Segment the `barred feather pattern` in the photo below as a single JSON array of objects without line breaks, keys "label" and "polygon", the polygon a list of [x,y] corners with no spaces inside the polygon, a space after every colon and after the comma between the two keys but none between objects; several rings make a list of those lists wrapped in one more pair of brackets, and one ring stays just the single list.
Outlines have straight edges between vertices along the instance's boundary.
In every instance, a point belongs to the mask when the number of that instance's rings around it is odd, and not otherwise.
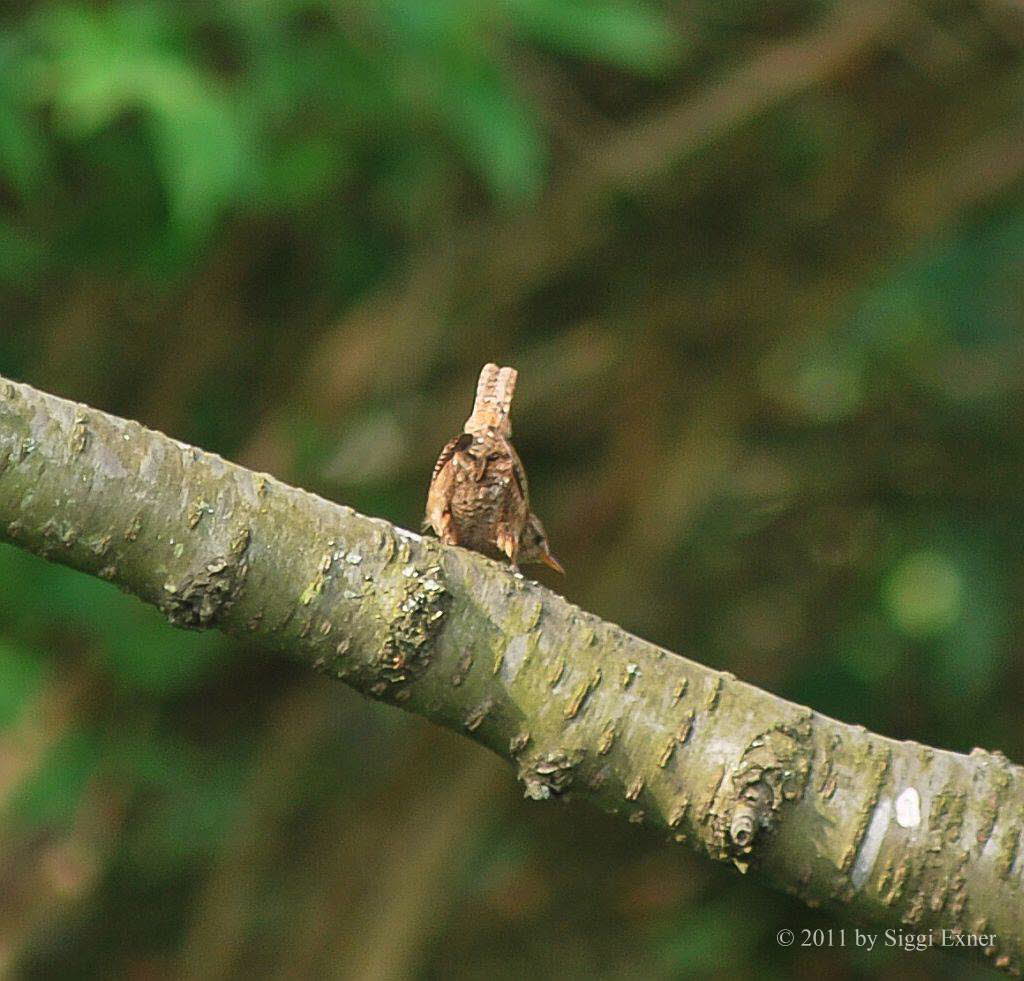
[{"label": "barred feather pattern", "polygon": [[506,437],[511,436],[510,410],[517,379],[517,371],[511,367],[501,367],[489,362],[482,368],[478,381],[473,410],[464,426],[464,431],[475,435],[491,429]]},{"label": "barred feather pattern", "polygon": [[518,561],[543,562],[561,572],[561,567],[551,554],[542,525],[530,511],[528,485],[522,464],[510,440],[511,430],[509,415],[517,377],[515,368],[486,364],[480,373],[473,410],[462,433],[447,443],[435,464],[428,494],[425,523],[445,542],[473,549],[491,557],[508,559],[514,566]]}]

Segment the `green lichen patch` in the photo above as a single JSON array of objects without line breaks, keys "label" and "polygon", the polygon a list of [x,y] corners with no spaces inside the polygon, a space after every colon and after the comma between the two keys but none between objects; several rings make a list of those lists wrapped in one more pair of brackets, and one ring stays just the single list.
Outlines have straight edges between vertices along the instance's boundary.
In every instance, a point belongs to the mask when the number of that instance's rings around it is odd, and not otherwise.
[{"label": "green lichen patch", "polygon": [[303,606],[308,606],[322,593],[334,560],[333,547],[334,542],[329,542],[330,548],[321,557],[317,564],[316,575],[307,585],[300,596],[299,601]]},{"label": "green lichen patch", "polygon": [[242,559],[218,557],[203,565],[201,569],[176,582],[170,581],[164,584],[165,595],[158,604],[160,608],[174,626],[189,629],[205,629],[216,625],[233,603],[248,571],[248,564]]},{"label": "green lichen patch", "polygon": [[442,629],[451,603],[451,599],[440,565],[434,565],[421,572],[417,571],[412,575],[403,575],[403,585],[378,657],[380,674],[390,683],[398,683],[414,679],[428,667],[435,639]]}]

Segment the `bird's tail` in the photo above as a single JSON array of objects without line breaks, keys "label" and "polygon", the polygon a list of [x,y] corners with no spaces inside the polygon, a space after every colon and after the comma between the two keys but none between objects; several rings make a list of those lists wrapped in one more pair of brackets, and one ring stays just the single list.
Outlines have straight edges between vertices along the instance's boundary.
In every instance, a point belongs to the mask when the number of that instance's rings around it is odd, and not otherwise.
[{"label": "bird's tail", "polygon": [[509,414],[517,378],[517,371],[511,367],[500,367],[492,363],[484,366],[479,377],[473,411],[464,426],[464,431],[473,434],[489,429],[495,429],[507,437],[511,434]]}]

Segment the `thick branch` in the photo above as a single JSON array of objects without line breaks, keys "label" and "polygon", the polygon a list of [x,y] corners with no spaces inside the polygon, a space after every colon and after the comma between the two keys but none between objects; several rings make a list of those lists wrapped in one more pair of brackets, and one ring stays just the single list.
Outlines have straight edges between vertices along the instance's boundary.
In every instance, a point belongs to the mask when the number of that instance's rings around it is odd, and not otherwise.
[{"label": "thick branch", "polygon": [[419,537],[109,415],[0,379],[0,537],[56,561],[104,578],[160,608],[173,624],[259,638],[364,692],[463,732],[515,763],[528,795],[541,800],[572,791],[633,822],[653,826],[713,857],[756,869],[766,881],[813,904],[847,907],[859,920],[917,934],[934,929],[936,944],[986,934],[985,951],[999,968],[1019,974],[1024,943],[1024,771],[998,754],[977,750],[967,756],[888,739],[835,721],[631,636],[481,556]]}]

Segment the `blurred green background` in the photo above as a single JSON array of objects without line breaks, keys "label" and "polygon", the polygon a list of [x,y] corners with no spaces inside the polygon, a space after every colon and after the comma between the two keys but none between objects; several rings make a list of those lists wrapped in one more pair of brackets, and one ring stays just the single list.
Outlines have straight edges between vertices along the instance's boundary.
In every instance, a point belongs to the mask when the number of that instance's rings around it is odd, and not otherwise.
[{"label": "blurred green background", "polygon": [[[949,749],[995,748],[1024,763],[1021,591],[1024,499],[1024,14],[1012,0],[828,3],[811,0],[429,0],[8,3],[0,13],[0,373],[122,415],[407,527],[418,527],[433,457],[466,417],[479,365],[492,359],[521,371],[513,422],[534,497],[568,575],[552,584],[575,602],[645,637],[849,722]],[[509,769],[470,743],[221,635],[184,634],[107,585],[2,547],[0,560],[0,974],[14,977],[563,978],[964,977],[970,965],[929,952],[778,949],[777,929],[843,925],[583,805],[525,803]]]}]

